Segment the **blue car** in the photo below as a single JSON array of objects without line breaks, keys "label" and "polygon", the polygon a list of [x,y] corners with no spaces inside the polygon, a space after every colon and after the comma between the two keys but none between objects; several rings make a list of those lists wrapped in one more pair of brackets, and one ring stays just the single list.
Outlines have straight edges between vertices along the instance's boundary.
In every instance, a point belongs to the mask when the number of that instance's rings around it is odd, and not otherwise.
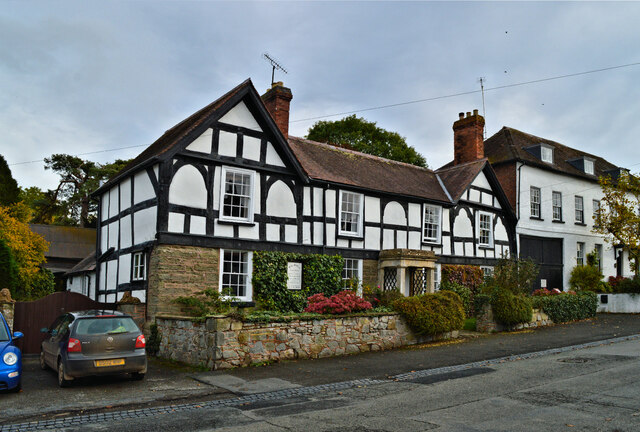
[{"label": "blue car", "polygon": [[22,380],[22,365],[21,350],[14,345],[16,340],[23,337],[22,332],[16,332],[12,335],[9,327],[1,311],[0,313],[0,390],[9,390],[19,392],[21,388]]}]

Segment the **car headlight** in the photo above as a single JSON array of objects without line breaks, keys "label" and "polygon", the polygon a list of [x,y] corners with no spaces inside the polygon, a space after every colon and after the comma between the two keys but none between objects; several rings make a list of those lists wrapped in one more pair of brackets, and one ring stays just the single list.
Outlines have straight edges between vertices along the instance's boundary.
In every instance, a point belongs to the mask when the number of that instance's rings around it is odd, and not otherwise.
[{"label": "car headlight", "polygon": [[11,352],[7,353],[6,353],[3,358],[4,363],[10,366],[16,364],[17,360],[18,362],[18,357],[15,353]]}]

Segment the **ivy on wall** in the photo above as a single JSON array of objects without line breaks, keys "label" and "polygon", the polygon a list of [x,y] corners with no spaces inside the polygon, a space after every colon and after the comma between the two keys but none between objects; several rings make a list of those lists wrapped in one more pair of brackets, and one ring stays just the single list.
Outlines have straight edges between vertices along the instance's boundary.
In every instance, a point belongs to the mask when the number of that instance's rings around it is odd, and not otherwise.
[{"label": "ivy on wall", "polygon": [[[255,299],[263,309],[281,312],[302,312],[307,304],[307,298],[318,293],[322,293],[328,296],[334,295],[342,290],[342,272],[344,260],[340,255],[332,256],[327,255],[287,253],[274,251],[256,251],[253,255],[253,276],[252,283]],[[287,285],[287,262],[302,262],[302,290],[288,290]]]}]

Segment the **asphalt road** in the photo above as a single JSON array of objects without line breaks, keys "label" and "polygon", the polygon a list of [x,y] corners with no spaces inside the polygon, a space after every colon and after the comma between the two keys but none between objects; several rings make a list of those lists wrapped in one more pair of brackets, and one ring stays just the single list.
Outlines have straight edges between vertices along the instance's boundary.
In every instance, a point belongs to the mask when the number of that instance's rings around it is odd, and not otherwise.
[{"label": "asphalt road", "polygon": [[[182,370],[152,362],[146,379],[140,382],[132,381],[125,377],[88,378],[78,381],[69,389],[58,389],[54,371],[40,371],[36,359],[25,360],[24,389],[20,394],[0,394],[0,430],[8,430],[9,426],[30,421],[51,421],[92,415],[102,423],[108,415],[112,422],[127,411],[139,409],[143,417],[170,414],[166,418],[194,417],[192,409],[171,407],[193,404],[212,407],[216,413],[221,409],[235,411],[238,407],[215,404],[231,401],[236,404],[256,403],[258,399],[239,400],[238,396],[246,393],[247,388],[253,388],[252,393],[289,388],[298,388],[297,392],[273,395],[279,401],[297,397],[306,398],[316,393],[350,391],[351,385],[316,389],[312,386],[325,386],[329,383],[352,382],[356,380],[387,380],[393,376],[421,370],[428,370],[544,350],[623,336],[640,334],[640,315],[599,315],[596,319],[522,332],[489,335],[447,343],[338,358],[286,362],[267,366],[208,372]],[[235,419],[240,422],[248,422],[245,417]],[[232,386],[234,380],[243,385]],[[387,383],[376,386],[386,389]],[[226,424],[224,415],[220,425]]]}]

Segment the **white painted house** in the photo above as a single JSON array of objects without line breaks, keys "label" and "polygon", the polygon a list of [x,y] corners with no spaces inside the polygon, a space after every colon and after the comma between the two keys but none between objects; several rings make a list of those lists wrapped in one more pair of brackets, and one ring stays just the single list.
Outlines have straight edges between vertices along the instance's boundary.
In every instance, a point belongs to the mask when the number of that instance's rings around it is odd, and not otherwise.
[{"label": "white painted house", "polygon": [[[172,297],[210,287],[230,289],[239,300],[250,303],[253,299],[251,281],[253,251],[265,250],[342,255],[345,259],[344,278],[356,277],[368,284],[390,287],[399,286],[406,294],[433,289],[440,263],[475,264],[491,268],[500,256],[515,249],[515,216],[494,172],[485,158],[434,171],[287,135],[291,91],[277,82],[261,99],[249,79],[214,102],[173,127],[94,194],[100,197],[97,259],[97,285],[90,295],[100,301],[115,301],[126,291],[148,303],[148,319],[163,310]],[[459,122],[459,133],[465,133],[469,120]]]},{"label": "white painted house", "polygon": [[482,155],[489,159],[517,216],[517,239],[520,256],[531,257],[540,263],[541,272],[535,287],[568,289],[571,270],[578,264],[586,263],[586,255],[595,250],[599,257],[604,276],[631,276],[631,271],[627,255],[621,248],[614,248],[606,243],[603,236],[593,233],[594,215],[600,205],[602,194],[597,177],[605,175],[618,176],[621,169],[601,158],[561,144],[504,126],[499,132],[485,141]]}]

